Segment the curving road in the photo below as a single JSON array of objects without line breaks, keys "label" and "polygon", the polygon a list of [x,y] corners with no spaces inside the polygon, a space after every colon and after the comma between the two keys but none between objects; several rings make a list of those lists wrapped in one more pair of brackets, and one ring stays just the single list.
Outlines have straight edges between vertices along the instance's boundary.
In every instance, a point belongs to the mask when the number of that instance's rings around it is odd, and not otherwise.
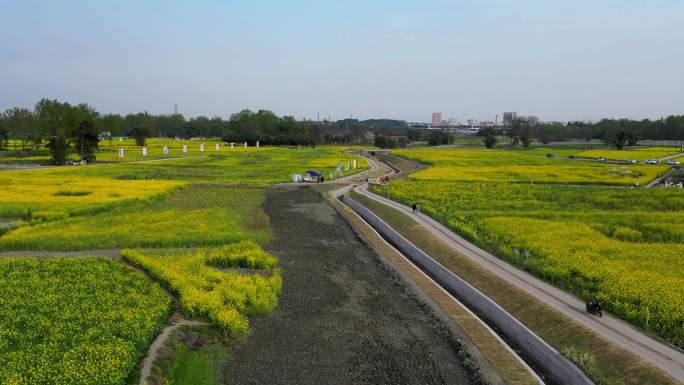
[{"label": "curving road", "polygon": [[366,185],[360,185],[354,188],[356,192],[369,198],[398,210],[410,216],[444,242],[506,281],[534,296],[578,323],[601,335],[617,345],[651,363],[684,384],[684,353],[651,338],[620,319],[607,314],[601,318],[588,314],[585,309],[584,301],[537,278],[503,261],[459,236],[438,222],[423,213],[412,214],[412,208],[369,192]]}]

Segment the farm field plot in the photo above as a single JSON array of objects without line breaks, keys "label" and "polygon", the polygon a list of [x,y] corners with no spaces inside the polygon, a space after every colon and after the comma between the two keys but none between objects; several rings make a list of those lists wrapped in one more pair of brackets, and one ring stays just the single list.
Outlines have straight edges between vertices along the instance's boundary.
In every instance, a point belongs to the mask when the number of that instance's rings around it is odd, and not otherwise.
[{"label": "farm field plot", "polygon": [[[293,148],[263,147],[258,149],[252,148],[231,150],[218,154],[210,154],[206,157],[174,160],[167,162],[127,163],[114,164],[106,167],[85,167],[63,168],[59,171],[80,176],[105,176],[116,179],[134,180],[139,179],[178,180],[202,182],[209,181],[232,183],[268,184],[290,181],[293,173],[307,170],[324,171],[327,177],[340,163],[345,164],[359,157],[346,152],[353,148],[341,147]],[[357,169],[345,171],[348,173],[358,172],[369,167],[363,159],[357,163]]]},{"label": "farm field plot", "polygon": [[144,199],[168,190],[183,183],[175,181],[120,180],[104,177],[93,176],[86,178],[80,177],[72,173],[54,169],[41,170],[14,171],[0,172],[0,217],[25,217],[30,209],[33,219],[52,219],[57,218],[80,211],[85,211],[92,208],[131,199]]},{"label": "farm field plot", "polygon": [[[147,155],[143,156],[141,146],[137,146],[134,139],[121,139],[116,138],[111,141],[107,140],[101,140],[98,145],[99,147],[96,154],[96,162],[126,162],[167,158],[188,157],[213,154],[227,151],[229,145],[218,139],[207,139],[189,140],[166,138],[151,138],[146,140]],[[26,145],[23,153],[19,144],[17,149],[13,143],[9,143],[7,151],[0,151],[0,164],[17,165],[49,165],[50,156],[49,152],[45,147],[45,143],[41,143],[36,149]],[[78,160],[78,155],[72,153],[67,157],[71,160]],[[166,145],[168,149],[168,155],[163,155],[163,149]],[[119,157],[119,149],[124,149],[124,157]],[[200,144],[204,144],[204,151],[200,151]],[[220,150],[216,151],[216,144],[220,145]],[[183,150],[183,146],[187,146],[185,154]],[[236,143],[235,148],[240,148]]]},{"label": "farm field plot", "polygon": [[[123,258],[141,267],[179,294],[182,308],[189,316],[212,319],[232,336],[246,336],[250,330],[245,316],[266,315],[277,306],[277,296],[281,286],[280,272],[275,267],[278,259],[263,251],[258,245],[248,241],[242,241],[216,248],[186,249],[129,249],[121,251]],[[268,274],[262,275],[258,273],[246,274],[241,273],[240,269],[254,269]],[[223,271],[217,269],[228,269]]]},{"label": "farm field plot", "polygon": [[650,159],[657,159],[681,153],[681,148],[677,147],[631,147],[623,150],[607,149],[597,149],[584,151],[574,154],[579,157],[596,158],[601,157],[614,160],[626,160],[633,159],[639,161]]},{"label": "farm field plot", "polygon": [[[15,228],[1,228],[0,251],[33,250],[64,251],[126,248],[122,253],[125,262],[146,271],[151,277],[135,276],[155,288],[163,298],[149,297],[165,310],[158,314],[144,301],[131,299],[137,286],[121,278],[116,269],[133,274],[118,261],[83,258],[78,266],[71,260],[0,259],[18,263],[45,263],[55,278],[38,280],[39,274],[23,270],[25,289],[12,280],[21,279],[15,268],[0,272],[0,284],[15,285],[2,292],[9,293],[0,303],[21,304],[28,309],[50,305],[52,310],[68,314],[79,326],[98,328],[97,317],[121,318],[123,324],[146,336],[121,347],[101,344],[103,348],[87,346],[69,356],[57,349],[36,351],[34,345],[0,345],[0,360],[5,352],[13,361],[0,376],[0,383],[74,383],[123,384],[133,374],[147,347],[169,315],[170,299],[154,282],[159,282],[179,297],[180,309],[185,316],[208,320],[232,337],[245,337],[251,330],[247,318],[267,314],[277,306],[281,282],[275,259],[260,248],[271,238],[269,218],[261,209],[266,189],[270,183],[290,181],[292,173],[311,169],[329,172],[358,158],[341,147],[306,149],[268,147],[243,149],[208,156],[158,162],[132,163],[122,162],[100,165],[0,172],[0,183],[8,187],[0,190],[0,218],[20,225]],[[55,368],[37,373],[37,377],[16,377],[25,367],[16,365],[37,365],[35,359],[47,360],[46,354],[54,355],[51,360],[67,357],[72,361],[54,362]],[[120,294],[116,280],[131,288],[120,299],[134,302],[128,308],[97,296],[100,290],[108,290],[114,295]],[[16,326],[30,336],[46,333],[47,321],[25,322]],[[90,365],[101,372],[89,383],[74,373],[81,365]],[[135,320],[151,316],[156,316],[154,328],[124,322],[126,316]],[[108,265],[111,284],[95,275],[101,271],[98,264]],[[0,337],[15,333],[0,321]],[[62,286],[68,286],[62,293],[70,298],[55,306],[45,301],[61,301]],[[364,163],[359,168],[344,171],[351,174],[368,166]],[[107,309],[99,309],[90,303],[96,300]],[[52,266],[74,266],[75,271]],[[77,296],[70,293],[71,288],[81,290]],[[66,336],[73,339],[86,338],[87,336]],[[93,275],[81,270],[94,269]],[[97,364],[110,365],[103,370]],[[60,377],[61,371],[72,377]],[[89,282],[79,282],[76,275]],[[58,365],[68,365],[63,371]],[[79,319],[80,312],[88,313]]]},{"label": "farm field plot", "polygon": [[475,182],[480,181],[503,182],[569,184],[634,185],[644,185],[666,171],[668,166],[632,165],[620,165],[578,161],[558,158],[549,158],[544,155],[548,152],[555,153],[550,149],[516,150],[495,150],[465,148],[461,149],[421,149],[394,151],[395,154],[436,166],[411,176],[415,180],[438,180]]},{"label": "farm field plot", "polygon": [[168,316],[171,309],[171,298],[156,284],[151,282],[141,274],[110,260],[90,258],[66,259],[0,258],[0,333],[0,384],[120,384],[125,383]]},{"label": "farm field plot", "polygon": [[[654,332],[678,345],[684,344],[684,266],[681,257],[684,253],[684,196],[680,190],[624,188],[592,186],[534,185],[515,183],[501,183],[495,176],[488,181],[475,182],[423,179],[421,173],[439,173],[442,163],[427,155],[436,167],[411,175],[408,179],[393,182],[390,192],[392,198],[408,205],[416,202],[425,213],[439,220],[460,234],[493,251],[502,258],[584,298],[601,297],[609,311],[643,328]],[[438,158],[449,157],[440,150],[433,150]],[[375,189],[379,193],[387,195],[386,189]],[[424,154],[412,154],[415,159]]]},{"label": "farm field plot", "polygon": [[[190,140],[166,138],[151,138],[146,140],[147,155],[143,156],[142,151],[142,147],[137,146],[134,139],[125,139],[121,140],[115,139],[110,143],[107,139],[99,141],[99,149],[97,153],[97,161],[108,162],[124,162],[156,159],[160,159],[166,157],[186,157],[212,154],[223,151],[227,151],[228,145],[224,143],[219,139],[204,139]],[[124,158],[119,157],[119,149],[124,149]],[[168,147],[168,155],[163,154],[163,147]],[[204,151],[200,151],[200,144],[204,144]],[[183,153],[183,146],[186,146],[187,152]],[[219,144],[219,150],[216,150],[216,144]]]},{"label": "farm field plot", "polygon": [[258,207],[262,200],[263,188],[255,186],[193,184],[146,200],[124,202],[92,215],[76,215],[60,220],[19,227],[0,238],[0,250],[83,250],[128,247],[185,247],[205,245],[216,245],[247,239],[264,242],[269,236],[268,219]]}]

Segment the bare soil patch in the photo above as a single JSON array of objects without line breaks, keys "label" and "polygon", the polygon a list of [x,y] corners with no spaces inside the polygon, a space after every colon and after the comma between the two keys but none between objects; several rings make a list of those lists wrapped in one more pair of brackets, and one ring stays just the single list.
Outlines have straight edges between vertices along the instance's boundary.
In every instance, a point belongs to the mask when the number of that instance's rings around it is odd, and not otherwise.
[{"label": "bare soil patch", "polygon": [[251,320],[252,335],[232,349],[232,360],[226,364],[224,382],[233,384],[471,384],[459,352],[461,347],[448,328],[397,279],[390,274],[371,249],[359,240],[347,222],[311,188],[303,187],[272,187],[266,194],[264,209],[269,216],[274,237],[266,249],[278,257],[283,271],[283,287],[278,308],[268,317]]}]

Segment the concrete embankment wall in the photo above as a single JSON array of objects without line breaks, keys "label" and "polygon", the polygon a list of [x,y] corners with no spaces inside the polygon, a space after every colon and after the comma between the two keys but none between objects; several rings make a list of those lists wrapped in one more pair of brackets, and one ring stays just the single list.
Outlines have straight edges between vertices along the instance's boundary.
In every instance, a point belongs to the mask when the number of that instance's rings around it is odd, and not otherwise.
[{"label": "concrete embankment wall", "polygon": [[497,327],[558,382],[565,385],[593,385],[592,381],[576,366],[488,297],[465,281],[457,276],[407,240],[368,209],[345,194],[339,198],[356,212],[392,244],[437,281],[446,289],[454,294],[458,299]]}]

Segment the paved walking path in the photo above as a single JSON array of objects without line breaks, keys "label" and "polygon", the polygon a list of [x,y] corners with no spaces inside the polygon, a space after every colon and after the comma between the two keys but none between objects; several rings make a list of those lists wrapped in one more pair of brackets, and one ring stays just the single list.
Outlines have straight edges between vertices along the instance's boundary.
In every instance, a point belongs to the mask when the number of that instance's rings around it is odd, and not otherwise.
[{"label": "paved walking path", "polygon": [[601,335],[622,348],[642,358],[670,375],[679,381],[684,383],[684,353],[647,336],[622,320],[607,314],[601,318],[588,314],[585,309],[584,301],[535,277],[507,263],[474,245],[456,234],[435,220],[422,213],[413,214],[411,208],[369,192],[366,185],[360,185],[354,189],[358,193],[407,214],[449,246],[478,263],[505,281],[534,296],[578,323]]}]

